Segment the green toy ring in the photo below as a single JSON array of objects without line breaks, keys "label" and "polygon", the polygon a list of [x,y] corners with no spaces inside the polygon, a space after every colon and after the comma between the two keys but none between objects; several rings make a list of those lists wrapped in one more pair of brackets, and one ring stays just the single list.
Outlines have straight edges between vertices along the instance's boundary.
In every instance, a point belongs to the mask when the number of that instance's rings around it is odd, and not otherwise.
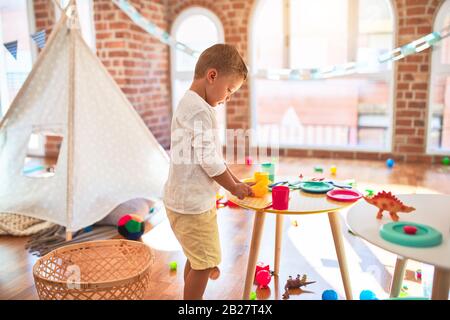
[{"label": "green toy ring", "polygon": [[[385,240],[397,244],[404,246],[413,247],[432,247],[441,244],[442,240],[442,233],[429,226],[422,224],[411,222],[403,221],[401,222],[393,222],[385,224],[380,228],[380,236]],[[413,226],[417,228],[417,232],[413,235],[407,234],[402,230],[406,226]]]}]

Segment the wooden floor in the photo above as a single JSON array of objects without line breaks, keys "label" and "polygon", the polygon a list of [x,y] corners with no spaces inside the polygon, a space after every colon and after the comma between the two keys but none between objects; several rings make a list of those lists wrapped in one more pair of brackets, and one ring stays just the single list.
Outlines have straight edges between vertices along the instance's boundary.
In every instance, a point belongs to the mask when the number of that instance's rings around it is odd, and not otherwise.
[{"label": "wooden floor", "polygon": [[[327,215],[292,216],[285,218],[280,276],[271,282],[268,289],[255,289],[258,299],[281,299],[285,282],[289,275],[293,276],[307,274],[309,279],[317,282],[300,291],[294,292],[290,299],[320,299],[324,289],[335,289],[342,300],[344,294]],[[375,191],[388,190],[398,193],[439,193],[450,194],[450,168],[439,165],[432,166],[405,164],[396,164],[393,169],[386,168],[384,162],[344,160],[304,159],[282,158],[276,174],[295,177],[301,173],[305,176],[314,176],[314,166],[323,165],[326,175],[330,166],[335,164],[338,170],[336,179],[355,179],[359,190],[371,189]],[[240,299],[242,294],[254,213],[240,209],[221,208],[218,215],[223,258],[220,266],[222,273],[219,279],[208,284],[205,299]],[[396,257],[392,254],[373,246],[349,233],[345,223],[346,212],[342,212],[343,232],[354,298],[358,299],[361,290],[368,289],[374,291],[380,299],[387,297]],[[145,233],[143,239],[155,252],[156,258],[153,268],[151,288],[146,299],[181,299],[183,287],[183,269],[185,260],[166,220]],[[37,258],[27,253],[24,248],[27,238],[0,236],[0,299],[37,299],[31,269]],[[273,268],[275,217],[269,214],[266,219],[259,260],[269,264]],[[429,270],[423,264],[409,260],[405,281],[410,295],[423,295],[423,289],[427,284],[416,280],[414,274],[416,269]],[[252,171],[258,170],[257,166],[233,166],[232,169],[242,178],[250,176]],[[168,265],[172,260],[178,263],[178,272],[170,271]]]}]

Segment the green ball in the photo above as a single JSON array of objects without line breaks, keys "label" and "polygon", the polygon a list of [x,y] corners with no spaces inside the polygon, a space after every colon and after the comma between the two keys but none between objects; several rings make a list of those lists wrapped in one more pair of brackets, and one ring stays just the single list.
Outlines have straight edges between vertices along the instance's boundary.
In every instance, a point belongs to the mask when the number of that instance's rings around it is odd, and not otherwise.
[{"label": "green ball", "polygon": [[177,270],[177,262],[173,261],[169,263],[170,270],[175,271],[173,270]]},{"label": "green ball", "polygon": [[442,160],[442,164],[446,166],[450,165],[450,158],[448,157],[444,157]]},{"label": "green ball", "polygon": [[251,292],[250,295],[250,300],[256,300],[257,298],[256,292]]}]

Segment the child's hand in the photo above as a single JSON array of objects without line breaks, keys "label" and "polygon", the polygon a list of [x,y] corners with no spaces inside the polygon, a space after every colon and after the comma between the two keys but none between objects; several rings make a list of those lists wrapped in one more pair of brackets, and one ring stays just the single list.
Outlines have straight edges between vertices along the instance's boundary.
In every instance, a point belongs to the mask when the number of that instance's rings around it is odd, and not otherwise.
[{"label": "child's hand", "polygon": [[253,196],[253,191],[250,186],[245,183],[238,183],[235,185],[234,192],[231,193],[241,200],[245,198],[247,196]]},{"label": "child's hand", "polygon": [[253,186],[257,183],[255,182],[245,182],[245,184],[247,184],[249,186]]}]

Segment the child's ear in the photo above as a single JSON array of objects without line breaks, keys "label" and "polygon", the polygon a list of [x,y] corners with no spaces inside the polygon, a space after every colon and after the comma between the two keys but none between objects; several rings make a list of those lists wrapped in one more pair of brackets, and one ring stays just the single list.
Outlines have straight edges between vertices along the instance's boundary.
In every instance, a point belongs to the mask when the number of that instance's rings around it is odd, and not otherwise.
[{"label": "child's ear", "polygon": [[209,69],[207,73],[207,78],[208,82],[213,83],[216,79],[218,75],[218,73],[216,69]]}]

